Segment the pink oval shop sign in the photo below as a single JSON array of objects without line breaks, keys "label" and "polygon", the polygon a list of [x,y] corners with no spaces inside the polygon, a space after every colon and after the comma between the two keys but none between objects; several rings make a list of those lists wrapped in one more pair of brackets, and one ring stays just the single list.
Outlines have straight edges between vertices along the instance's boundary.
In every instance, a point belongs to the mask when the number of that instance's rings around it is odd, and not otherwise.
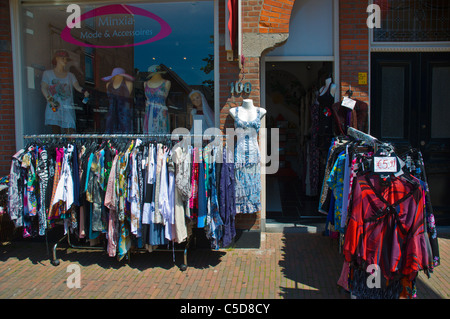
[{"label": "pink oval shop sign", "polygon": [[[71,33],[71,29],[67,25],[61,34],[61,38],[65,41],[78,46],[97,48],[115,48],[136,46],[151,43],[162,39],[170,35],[172,30],[168,23],[158,16],[146,10],[136,7],[128,5],[107,5],[94,9],[83,14],[74,21],[79,22],[91,18],[119,14],[134,15],[143,16],[154,20],[161,26],[159,33],[149,39],[136,43],[130,43],[123,45],[102,45],[85,43],[74,38]],[[87,38],[91,39],[108,38],[112,36],[112,33],[99,34],[98,32],[90,33],[85,32],[81,34],[81,38]],[[134,31],[129,31],[128,35],[135,35]],[[122,32],[114,31],[114,34],[119,34],[120,37]],[[153,35],[149,32],[145,33],[145,29],[142,34],[149,35],[147,34]],[[125,17],[124,24],[128,23]],[[103,20],[107,22],[107,19]]]}]

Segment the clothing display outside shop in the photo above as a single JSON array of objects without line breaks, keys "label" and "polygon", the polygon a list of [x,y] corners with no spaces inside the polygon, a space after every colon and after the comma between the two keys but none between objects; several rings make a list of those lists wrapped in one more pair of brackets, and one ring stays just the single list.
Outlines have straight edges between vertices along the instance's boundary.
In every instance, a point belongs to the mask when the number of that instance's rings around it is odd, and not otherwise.
[{"label": "clothing display outside shop", "polygon": [[[261,201],[260,197],[261,189],[261,170],[260,165],[261,157],[257,137],[259,131],[261,126],[261,117],[265,114],[261,109],[254,106],[251,99],[244,100],[243,106],[233,109],[232,115],[235,120],[236,133],[238,137],[235,149],[235,166],[236,188],[236,213],[255,213],[261,210]],[[250,111],[255,111],[256,115],[250,121],[248,119]]]},{"label": "clothing display outside shop", "polygon": [[[396,156],[393,145],[382,143],[371,145],[352,137],[335,137],[330,145],[328,159],[319,202],[319,211],[327,215],[327,235],[344,238],[342,246],[344,259],[344,264],[338,284],[352,293],[354,297],[362,299],[382,299],[414,298],[416,291],[416,279],[419,271],[423,271],[429,276],[439,264],[439,250],[433,213],[427,183],[420,152],[412,149],[406,154]],[[367,268],[374,266],[381,279],[381,289],[369,289],[366,283],[374,268]],[[384,163],[389,160],[394,169],[390,172],[380,170],[378,163]]]},{"label": "clothing display outside shop", "polygon": [[201,148],[190,145],[184,140],[174,145],[168,142],[144,141],[140,139],[91,141],[82,138],[71,142],[40,141],[32,142],[13,156],[10,174],[8,212],[16,227],[23,227],[23,237],[42,236],[59,220],[63,220],[65,233],[70,233],[96,244],[99,238],[105,237],[108,255],[112,257],[124,258],[132,247],[152,250],[153,246],[186,242],[191,235],[193,227],[202,228],[213,249],[229,246],[235,237],[235,201],[234,164],[228,151],[219,143],[211,143]]}]

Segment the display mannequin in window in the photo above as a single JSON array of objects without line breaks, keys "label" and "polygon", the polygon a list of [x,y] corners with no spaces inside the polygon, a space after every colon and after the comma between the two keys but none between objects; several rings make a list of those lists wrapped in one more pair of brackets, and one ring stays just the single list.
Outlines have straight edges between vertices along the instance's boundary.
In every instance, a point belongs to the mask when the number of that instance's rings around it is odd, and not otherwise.
[{"label": "display mannequin in window", "polygon": [[131,99],[130,97],[133,89],[133,84],[134,78],[130,75],[126,74],[124,68],[114,68],[111,75],[101,79],[106,82],[107,80],[106,87],[109,103],[109,109],[106,121],[106,133],[132,133],[132,122]]},{"label": "display mannequin in window", "polygon": [[57,50],[52,58],[53,69],[44,71],[41,84],[41,91],[47,101],[45,112],[45,125],[50,125],[54,134],[75,132],[76,126],[76,119],[75,110],[73,106],[73,88],[79,92],[84,94],[85,97],[89,97],[89,93],[81,87],[73,74],[65,70],[66,65],[70,61],[69,54],[66,50]]},{"label": "display mannequin in window", "polygon": [[261,119],[266,115],[266,110],[260,107],[256,107],[251,99],[244,99],[241,107],[231,108],[230,113],[235,122],[237,141],[235,149],[235,175],[236,213],[255,213],[261,210],[261,201],[260,197],[261,189],[260,160],[261,160],[259,147],[257,137],[261,124]]},{"label": "display mannequin in window", "polygon": [[[210,107],[203,93],[197,90],[193,90],[189,95],[190,100],[193,106],[193,110],[191,112],[192,117],[192,121],[191,134],[200,134],[204,133],[206,129],[214,127],[214,112]],[[201,130],[200,127],[200,123],[201,125]]]},{"label": "display mannequin in window", "polygon": [[148,79],[144,84],[144,88],[146,100],[146,108],[144,120],[144,133],[169,133],[170,129],[169,124],[169,116],[168,109],[166,105],[166,99],[171,87],[171,82],[161,76],[167,72],[163,71],[159,65],[154,65],[148,68],[149,74],[147,78]]}]

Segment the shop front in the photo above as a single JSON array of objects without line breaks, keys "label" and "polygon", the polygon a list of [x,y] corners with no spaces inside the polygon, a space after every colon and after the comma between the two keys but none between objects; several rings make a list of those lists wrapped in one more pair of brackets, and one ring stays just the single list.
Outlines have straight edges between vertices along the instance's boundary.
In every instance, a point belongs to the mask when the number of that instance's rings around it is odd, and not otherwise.
[{"label": "shop front", "polygon": [[208,103],[208,114],[214,114],[215,100],[214,81],[215,29],[215,1],[143,2],[110,3],[90,1],[77,4],[70,2],[53,3],[38,1],[12,1],[13,21],[18,30],[14,39],[16,75],[16,138],[19,145],[22,135],[52,133],[146,133],[169,133],[178,127],[191,128],[193,103],[188,96],[193,90],[199,91]]},{"label": "shop front", "polygon": [[[446,91],[440,85],[448,74],[448,8],[432,0],[420,10],[425,14],[407,17],[392,17],[393,12],[406,12],[404,7],[388,6],[380,0],[382,22],[387,20],[391,29],[375,29],[367,23],[369,2],[328,0],[287,0],[255,3],[247,0],[163,1],[82,1],[78,3],[31,0],[25,1],[11,0],[9,4],[10,46],[5,49],[13,57],[8,61],[10,70],[9,96],[13,97],[12,108],[2,110],[4,139],[8,141],[1,154],[2,171],[8,172],[12,153],[27,145],[24,136],[48,134],[169,134],[178,127],[193,133],[194,119],[201,119],[200,135],[207,126],[220,128],[223,134],[236,124],[231,111],[250,99],[255,106],[265,109],[259,139],[261,155],[261,205],[256,212],[236,215],[236,228],[241,231],[239,237],[256,248],[267,223],[323,221],[325,214],[318,212],[318,199],[322,187],[329,144],[333,137],[342,133],[336,125],[333,105],[340,105],[345,97],[357,100],[362,113],[356,127],[380,139],[420,148],[424,155],[433,199],[446,217],[445,190],[447,184],[448,136],[444,122]],[[402,20],[431,21],[415,32],[415,39],[398,37],[399,31],[389,22]],[[191,94],[192,90],[198,93],[202,111]],[[313,126],[321,130],[317,137],[311,134]],[[314,114],[310,111],[316,100],[320,101]],[[439,35],[429,42],[431,32]]]}]

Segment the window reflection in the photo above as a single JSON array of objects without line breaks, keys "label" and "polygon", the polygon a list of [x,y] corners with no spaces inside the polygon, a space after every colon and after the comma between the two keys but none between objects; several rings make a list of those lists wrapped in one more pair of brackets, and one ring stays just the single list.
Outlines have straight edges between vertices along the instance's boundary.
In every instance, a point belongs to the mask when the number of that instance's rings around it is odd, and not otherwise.
[{"label": "window reflection", "polygon": [[[214,72],[212,67],[214,54],[213,34],[214,26],[213,1],[148,3],[101,5],[79,5],[81,13],[80,29],[75,27],[69,30],[70,38],[64,33],[71,13],[66,11],[68,5],[35,5],[22,7],[23,45],[23,62],[25,73],[23,88],[24,134],[34,134],[63,132],[92,133],[165,133],[179,127],[191,128],[193,107],[188,95],[194,90],[201,91],[210,106],[214,106]],[[124,9],[124,13],[113,10],[120,7]]]}]

